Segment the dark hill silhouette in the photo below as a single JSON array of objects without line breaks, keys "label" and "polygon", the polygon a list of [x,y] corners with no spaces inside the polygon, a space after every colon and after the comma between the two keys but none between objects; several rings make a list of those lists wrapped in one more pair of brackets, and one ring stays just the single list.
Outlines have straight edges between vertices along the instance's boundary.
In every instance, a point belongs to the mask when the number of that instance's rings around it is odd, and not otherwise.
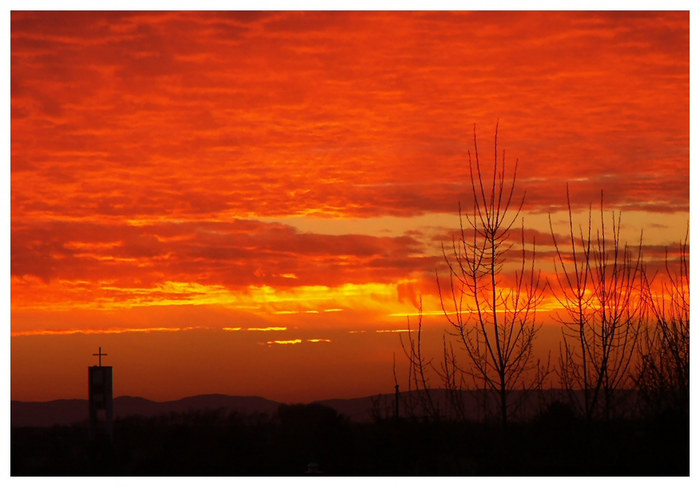
[{"label": "dark hill silhouette", "polygon": [[[151,416],[168,413],[181,413],[192,411],[224,409],[228,411],[234,411],[245,414],[260,413],[271,414],[277,410],[280,403],[260,397],[252,396],[231,396],[219,394],[193,396],[171,401],[157,402],[140,397],[122,396],[115,398],[114,403],[115,417],[120,418],[136,415]],[[41,427],[79,423],[88,420],[88,399],[67,399],[42,402],[18,401],[11,401],[11,426],[16,427],[32,426]]]}]

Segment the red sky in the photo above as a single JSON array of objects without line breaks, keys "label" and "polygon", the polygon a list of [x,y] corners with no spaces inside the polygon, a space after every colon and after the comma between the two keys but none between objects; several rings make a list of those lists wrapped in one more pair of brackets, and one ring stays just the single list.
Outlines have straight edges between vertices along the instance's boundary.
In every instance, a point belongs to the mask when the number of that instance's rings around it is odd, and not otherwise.
[{"label": "red sky", "polygon": [[[568,181],[576,210],[586,210],[603,189],[608,208],[622,210],[626,238],[635,239],[643,227],[647,257],[661,257],[664,246],[683,238],[689,214],[689,16],[687,12],[526,13],[520,12],[377,12],[41,13],[14,12],[11,17],[11,146],[12,399],[36,400],[86,396],[85,371],[99,345],[110,354],[105,363],[115,366],[115,393],[167,400],[198,393],[254,394],[287,401],[374,394],[392,390],[392,357],[402,358],[398,334],[385,331],[404,329],[420,295],[437,343],[443,326],[433,282],[442,265],[440,246],[458,226],[457,204],[469,200],[466,157],[476,123],[482,158],[491,158],[496,121],[508,161],[519,160],[519,188],[526,191],[525,226],[538,242],[538,266],[547,271],[553,259],[546,214],[563,224]],[[555,342],[557,330],[543,331],[542,349]]]}]

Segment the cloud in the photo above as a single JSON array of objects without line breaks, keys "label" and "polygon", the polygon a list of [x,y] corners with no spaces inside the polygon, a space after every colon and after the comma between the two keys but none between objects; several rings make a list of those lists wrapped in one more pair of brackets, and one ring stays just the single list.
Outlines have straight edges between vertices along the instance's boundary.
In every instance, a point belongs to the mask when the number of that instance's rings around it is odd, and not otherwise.
[{"label": "cloud", "polygon": [[162,327],[153,327],[151,328],[114,328],[92,329],[85,328],[67,329],[59,329],[19,331],[10,333],[12,337],[28,336],[83,335],[108,335],[128,333],[144,333],[167,332],[176,332],[189,331],[195,329],[201,329],[204,327],[188,327],[184,328]]},{"label": "cloud", "polygon": [[[585,186],[596,192],[602,173],[630,183],[615,187],[616,203],[653,201],[653,210],[680,206],[687,198],[688,142],[688,13],[462,13],[273,13],[261,17],[224,13],[194,13],[17,13],[12,18],[13,184],[26,190],[13,194],[14,214],[161,216],[193,219],[234,212],[245,215],[327,214],[369,216],[452,210],[461,193],[457,181],[466,181],[465,153],[470,145],[472,123],[477,123],[486,156],[496,119],[502,119],[501,138],[511,158],[520,157],[522,177],[556,177],[546,185],[588,177]],[[530,205],[547,205],[546,191],[532,191]]]},{"label": "cloud", "polygon": [[96,279],[111,280],[122,285],[150,284],[167,280],[191,281],[235,287],[254,285],[297,286],[321,284],[336,285],[348,282],[387,281],[403,276],[417,267],[425,267],[433,261],[431,257],[409,257],[422,251],[422,243],[411,237],[380,237],[360,234],[334,235],[302,233],[287,225],[246,220],[236,220],[229,222],[195,222],[130,225],[101,224],[96,222],[55,222],[27,224],[15,223],[12,234],[12,273],[16,276],[35,276],[45,280],[58,279]]}]

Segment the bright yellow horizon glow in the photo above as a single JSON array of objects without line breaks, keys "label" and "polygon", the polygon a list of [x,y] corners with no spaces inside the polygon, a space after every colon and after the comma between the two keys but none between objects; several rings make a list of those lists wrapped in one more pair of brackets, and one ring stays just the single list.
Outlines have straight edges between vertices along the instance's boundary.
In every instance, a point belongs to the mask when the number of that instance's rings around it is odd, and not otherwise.
[{"label": "bright yellow horizon glow", "polygon": [[[13,294],[12,312],[56,312],[97,311],[115,312],[147,307],[198,306],[220,306],[225,309],[244,311],[268,319],[278,316],[291,315],[302,315],[310,317],[342,313],[348,310],[367,312],[379,315],[407,316],[415,311],[414,305],[399,298],[399,287],[416,281],[404,280],[394,283],[349,283],[336,286],[302,286],[279,288],[266,285],[260,286],[248,286],[239,290],[230,289],[225,286],[173,281],[155,284],[151,287],[122,287],[111,281],[91,284],[82,280],[69,281],[63,280],[46,282],[33,278],[22,278],[14,276],[13,281],[16,290]],[[271,325],[256,328],[263,331],[287,329],[282,325]],[[26,323],[21,323],[21,328],[27,328]],[[237,331],[230,326],[226,331]],[[248,331],[254,331],[256,327],[249,327]],[[13,323],[15,329],[20,325]]]},{"label": "bright yellow horizon glow", "polygon": [[302,343],[302,339],[292,339],[288,340],[274,340],[268,341],[265,343],[269,346],[274,344],[277,345],[293,345]]}]

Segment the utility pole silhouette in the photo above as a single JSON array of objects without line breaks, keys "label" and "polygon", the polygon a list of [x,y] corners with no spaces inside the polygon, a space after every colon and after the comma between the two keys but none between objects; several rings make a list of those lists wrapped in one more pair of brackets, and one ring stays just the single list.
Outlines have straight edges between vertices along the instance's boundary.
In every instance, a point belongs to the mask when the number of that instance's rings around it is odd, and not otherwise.
[{"label": "utility pole silhouette", "polygon": [[394,352],[393,357],[393,373],[395,385],[395,407],[394,416],[395,420],[398,420],[400,415],[400,409],[399,411],[400,405],[399,401],[400,395],[400,390],[396,372],[396,356]]},{"label": "utility pole silhouette", "polygon": [[399,405],[400,389],[398,384],[396,384],[395,387],[395,419],[398,420],[399,418]]}]

